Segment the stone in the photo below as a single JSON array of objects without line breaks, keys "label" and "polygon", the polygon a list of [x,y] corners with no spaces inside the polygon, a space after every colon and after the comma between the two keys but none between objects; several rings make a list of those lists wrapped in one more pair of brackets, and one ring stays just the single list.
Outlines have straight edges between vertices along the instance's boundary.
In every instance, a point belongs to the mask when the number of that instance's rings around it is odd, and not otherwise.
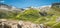
[{"label": "stone", "polygon": [[4,20],[0,20],[0,28],[48,28],[45,26],[40,24],[36,24],[28,21],[23,21],[19,20],[21,21],[10,20],[2,19]]}]

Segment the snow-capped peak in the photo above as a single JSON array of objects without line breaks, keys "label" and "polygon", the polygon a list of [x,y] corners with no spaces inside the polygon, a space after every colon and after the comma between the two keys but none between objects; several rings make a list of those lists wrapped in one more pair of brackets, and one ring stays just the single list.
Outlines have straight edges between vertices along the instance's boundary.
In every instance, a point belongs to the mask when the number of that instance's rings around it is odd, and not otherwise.
[{"label": "snow-capped peak", "polygon": [[39,7],[40,9],[45,8],[51,8],[51,5],[46,5]]}]

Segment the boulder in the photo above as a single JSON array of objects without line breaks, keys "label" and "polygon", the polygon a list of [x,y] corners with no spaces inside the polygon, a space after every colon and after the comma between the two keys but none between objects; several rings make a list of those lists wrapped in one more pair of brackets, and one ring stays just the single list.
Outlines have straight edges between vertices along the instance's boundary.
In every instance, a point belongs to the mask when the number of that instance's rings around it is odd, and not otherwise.
[{"label": "boulder", "polygon": [[[43,25],[37,24],[27,21],[22,21],[10,20],[4,19],[0,19],[0,28],[45,28],[45,26]],[[47,28],[47,27],[46,26],[46,28]]]}]

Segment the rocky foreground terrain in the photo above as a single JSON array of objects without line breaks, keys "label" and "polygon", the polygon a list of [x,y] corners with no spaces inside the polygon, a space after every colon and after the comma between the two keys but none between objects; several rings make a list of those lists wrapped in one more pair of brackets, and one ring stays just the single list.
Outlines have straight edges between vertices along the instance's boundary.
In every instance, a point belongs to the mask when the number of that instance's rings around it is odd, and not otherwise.
[{"label": "rocky foreground terrain", "polygon": [[0,28],[48,28],[48,26],[44,26],[43,24],[35,24],[31,22],[27,21],[22,21],[10,20],[4,19],[0,19]]},{"label": "rocky foreground terrain", "polygon": [[[53,4],[52,6],[47,6],[37,7],[39,8],[35,7],[31,7],[23,8],[24,9],[20,8],[17,8],[13,6],[11,6],[4,4],[0,4],[0,28],[60,28],[60,3],[55,4],[57,3]],[[10,21],[10,19],[11,19],[11,20]],[[14,19],[14,20],[13,21],[13,19]],[[34,24],[34,22],[35,22],[35,23]]]}]

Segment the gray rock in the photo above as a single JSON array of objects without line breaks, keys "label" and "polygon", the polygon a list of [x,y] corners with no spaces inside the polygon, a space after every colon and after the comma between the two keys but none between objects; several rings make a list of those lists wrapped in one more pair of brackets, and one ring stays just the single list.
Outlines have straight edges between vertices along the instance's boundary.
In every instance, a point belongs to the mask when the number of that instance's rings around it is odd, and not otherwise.
[{"label": "gray rock", "polygon": [[37,24],[27,21],[18,21],[12,20],[0,19],[0,28],[45,28],[44,25],[41,25]]}]

